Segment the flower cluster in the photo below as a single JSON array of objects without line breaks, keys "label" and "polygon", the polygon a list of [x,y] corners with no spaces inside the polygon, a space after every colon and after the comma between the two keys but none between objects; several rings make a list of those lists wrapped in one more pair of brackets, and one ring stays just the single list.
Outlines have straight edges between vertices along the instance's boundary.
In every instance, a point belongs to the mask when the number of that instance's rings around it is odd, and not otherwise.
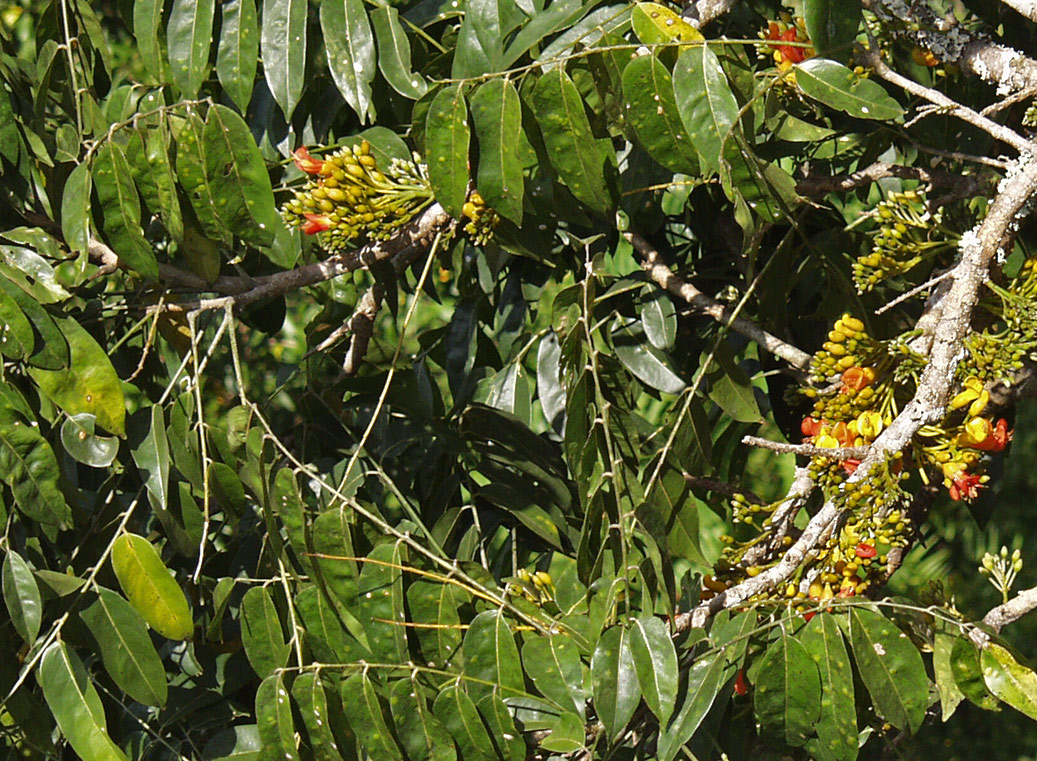
[{"label": "flower cluster", "polygon": [[876,211],[879,227],[875,234],[871,252],[858,258],[853,266],[853,277],[859,293],[870,291],[877,284],[887,278],[904,274],[922,262],[957,248],[961,235],[944,224],[942,208],[932,213],[927,209],[924,194],[916,191],[907,191],[900,193],[890,193],[886,199],[878,204]]},{"label": "flower cluster", "polygon": [[313,177],[281,210],[287,225],[299,227],[306,235],[320,234],[322,245],[331,252],[342,252],[360,235],[375,240],[386,239],[430,203],[433,197],[424,166],[417,162],[393,159],[383,174],[368,142],[364,139],[359,144],[345,148],[323,160],[314,159],[304,147],[293,154],[297,167]]},{"label": "flower cluster", "polygon": [[995,323],[981,331],[970,334],[965,341],[966,353],[958,367],[959,375],[976,376],[985,383],[1003,382],[1010,383],[1012,374],[1021,368],[1025,359],[1037,357],[1037,258],[1030,258],[1024,262],[1018,274],[1004,287],[989,282],[985,285],[997,298],[997,303],[985,305],[996,319]]},{"label": "flower cluster", "polygon": [[810,40],[807,34],[804,19],[800,17],[793,20],[788,17],[778,21],[770,21],[767,32],[761,32],[760,37],[773,44],[762,46],[763,55],[772,57],[779,71],[783,73],[789,70],[792,66],[815,56],[815,50],[809,46]]},{"label": "flower cluster", "polygon": [[477,190],[473,189],[463,207],[463,214],[468,221],[463,230],[468,233],[474,243],[478,245],[483,245],[492,237],[494,230],[500,221],[500,216],[495,210],[487,205]]}]

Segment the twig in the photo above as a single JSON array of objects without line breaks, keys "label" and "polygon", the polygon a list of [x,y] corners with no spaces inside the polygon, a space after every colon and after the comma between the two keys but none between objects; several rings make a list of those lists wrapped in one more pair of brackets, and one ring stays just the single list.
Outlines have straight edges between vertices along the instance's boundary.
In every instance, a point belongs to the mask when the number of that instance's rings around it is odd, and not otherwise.
[{"label": "twig", "polygon": [[805,444],[790,444],[782,442],[777,442],[747,434],[742,440],[743,444],[767,449],[781,453],[801,455],[812,457],[824,457],[837,460],[852,459],[864,459],[871,448],[867,446],[853,447],[829,448]]},{"label": "twig", "polygon": [[704,489],[718,493],[730,498],[740,495],[752,504],[763,505],[767,502],[751,491],[740,488],[732,484],[714,479],[696,476],[683,471],[683,477],[690,487]]},{"label": "twig", "polygon": [[787,492],[785,500],[775,511],[769,520],[767,527],[770,533],[769,539],[748,548],[742,559],[743,567],[759,565],[764,558],[772,556],[774,551],[784,547],[784,540],[793,524],[794,519],[813,490],[814,486],[808,467],[796,468],[794,479]]},{"label": "twig", "polygon": [[1037,587],[1032,587],[1019,593],[1011,600],[990,610],[983,618],[983,623],[990,627],[996,632],[1000,632],[1003,627],[1014,622],[1037,607]]},{"label": "twig", "polygon": [[871,184],[881,179],[893,177],[897,178],[918,180],[933,185],[960,185],[964,180],[978,188],[975,178],[958,173],[930,170],[920,167],[896,165],[883,162],[876,162],[851,174],[828,176],[809,175],[797,183],[796,192],[805,196],[821,196],[831,192],[846,191]]},{"label": "twig", "polygon": [[734,316],[731,310],[703,293],[693,285],[678,276],[664,263],[658,251],[637,232],[625,232],[624,236],[643,258],[643,268],[654,281],[666,290],[682,299],[697,311],[701,312],[750,339],[766,350],[785,360],[792,367],[805,372],[809,370],[811,359],[809,354],[764,330],[751,321]]},{"label": "twig", "polygon": [[875,310],[874,314],[877,316],[882,314],[891,309],[895,306],[936,285],[943,281],[951,275],[954,270],[948,270],[911,289],[897,297],[885,305]]}]

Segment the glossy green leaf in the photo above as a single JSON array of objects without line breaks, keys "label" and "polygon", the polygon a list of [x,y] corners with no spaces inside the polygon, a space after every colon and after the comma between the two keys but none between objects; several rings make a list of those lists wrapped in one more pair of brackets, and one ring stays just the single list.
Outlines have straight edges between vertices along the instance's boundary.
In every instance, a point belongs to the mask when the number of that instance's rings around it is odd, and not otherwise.
[{"label": "glossy green leaf", "polygon": [[133,3],[133,31],[141,61],[148,72],[157,82],[164,83],[168,76],[168,64],[163,55],[160,38],[162,27],[162,16],[164,4],[161,0],[139,0]]},{"label": "glossy green leaf", "polygon": [[403,584],[403,571],[397,566],[404,565],[402,553],[399,544],[384,544],[377,547],[368,556],[373,562],[362,564],[356,601],[351,608],[362,622],[367,633],[367,643],[375,657],[384,660],[407,660],[406,628],[395,623],[405,620]]},{"label": "glossy green leaf", "polygon": [[678,112],[691,141],[699,155],[703,172],[712,173],[718,169],[724,145],[738,117],[738,106],[726,76],[715,53],[706,44],[683,51],[676,62],[673,73],[673,89]]},{"label": "glossy green leaf", "polygon": [[518,92],[510,81],[503,79],[492,79],[475,89],[469,100],[479,151],[476,185],[485,202],[504,217],[521,226],[523,207],[524,181],[521,162],[518,152],[521,136],[521,108]]},{"label": "glossy green leaf", "polygon": [[968,700],[979,707],[989,711],[996,711],[1000,710],[998,701],[987,688],[980,662],[980,651],[969,639],[961,637],[956,639],[952,647],[951,658],[951,667],[955,683]]},{"label": "glossy green leaf", "polygon": [[1032,719],[1037,720],[1037,673],[1020,663],[1009,650],[994,642],[990,642],[981,651],[981,662],[984,681],[992,693],[1001,700]]},{"label": "glossy green leaf", "polygon": [[762,732],[777,736],[792,746],[801,746],[806,742],[820,713],[821,703],[821,683],[818,668],[805,647],[782,628],[778,637],[768,647],[757,675],[754,698],[755,715]]},{"label": "glossy green leaf", "polygon": [[456,761],[457,755],[455,746],[450,734],[444,725],[431,711],[422,692],[422,688],[413,675],[411,677],[398,679],[392,685],[389,703],[398,738],[409,761]]},{"label": "glossy green leaf", "polygon": [[215,0],[174,0],[170,14],[167,29],[167,39],[172,79],[183,98],[191,99],[196,97],[209,72],[209,51],[212,40]]},{"label": "glossy green leaf", "polygon": [[[304,85],[307,42],[306,26],[308,9],[306,0],[262,0],[261,49],[265,79],[275,102],[280,106],[286,121],[290,120],[299,101]],[[334,67],[334,54],[329,48],[329,65]],[[323,34],[328,35],[328,28],[322,23]]]},{"label": "glossy green leaf", "polygon": [[668,7],[653,2],[639,2],[633,8],[631,14],[631,24],[639,40],[646,45],[664,44],[674,42],[691,42],[703,40],[703,35],[677,12]]},{"label": "glossy green leaf", "polygon": [[258,733],[261,743],[259,761],[299,761],[300,757],[295,737],[291,701],[281,673],[276,673],[264,678],[256,693],[255,706]]},{"label": "glossy green leaf", "polygon": [[510,9],[513,13],[518,10],[517,4],[504,3],[499,0],[473,0],[465,5],[465,13],[458,32],[457,46],[452,64],[451,77],[458,79],[478,76],[499,71],[501,67],[504,37],[508,23],[505,17]]},{"label": "glossy green leaf", "polygon": [[688,135],[680,116],[674,94],[672,78],[665,66],[653,55],[635,57],[624,69],[622,77],[624,98],[626,102],[626,118],[634,129],[638,140],[652,158],[667,169],[693,175],[698,173],[698,154]]},{"label": "glossy green leaf", "polygon": [[580,750],[586,746],[586,733],[587,729],[584,720],[572,713],[564,713],[559,716],[551,728],[551,734],[539,742],[539,747],[555,753],[570,754]]},{"label": "glossy green leaf", "polygon": [[687,684],[680,707],[670,723],[660,733],[657,752],[660,761],[671,761],[678,753],[681,747],[693,736],[712,706],[719,691],[726,667],[726,659],[723,652],[716,652],[706,654],[696,659],[688,673]]},{"label": "glossy green leaf", "polygon": [[292,549],[301,569],[309,574],[313,560],[309,556],[310,548],[307,537],[309,530],[305,514],[306,507],[300,496],[294,471],[290,468],[285,467],[278,470],[273,481],[273,489],[270,499],[273,513],[278,517],[288,539],[288,544]]},{"label": "glossy green leaf", "polygon": [[156,127],[140,129],[131,134],[127,147],[127,158],[133,170],[137,187],[145,203],[152,212],[159,214],[163,225],[172,237],[179,242],[184,236],[184,226],[176,184],[176,179],[169,156],[168,136],[164,122]]},{"label": "glossy green leaf", "polygon": [[440,692],[433,705],[434,714],[444,725],[456,744],[463,761],[498,761],[499,757],[488,734],[474,702],[458,685],[452,683]]},{"label": "glossy green leaf", "polygon": [[493,689],[492,685],[498,686],[505,697],[524,693],[524,681],[521,663],[514,636],[502,610],[483,611],[472,620],[465,635],[462,648],[464,675],[490,684],[472,682],[467,687],[477,701]]},{"label": "glossy green leaf", "polygon": [[162,406],[152,405],[148,432],[139,446],[131,451],[134,461],[141,473],[151,501],[160,509],[166,509],[169,501],[168,487],[169,483],[170,455]]},{"label": "glossy green leaf", "polygon": [[606,166],[610,170],[614,155],[610,141],[598,141],[594,136],[578,89],[562,66],[543,74],[536,84],[532,95],[537,121],[541,129],[552,166],[576,198],[598,213],[606,214],[613,208],[613,201],[606,178]]},{"label": "glossy green leaf", "polygon": [[90,233],[91,198],[92,182],[89,165],[85,163],[76,166],[67,178],[62,195],[61,216],[62,236],[71,250],[78,252],[86,251]]},{"label": "glossy green leaf", "polygon": [[332,731],[331,716],[328,704],[328,696],[319,674],[307,672],[297,676],[291,687],[292,695],[299,707],[314,758],[324,761],[341,761],[342,757],[339,750],[337,741]]},{"label": "glossy green leaf", "polygon": [[27,233],[36,232],[25,228],[6,231],[4,235],[8,239],[26,243],[30,246],[0,244],[0,273],[13,280],[28,294],[41,303],[50,304],[71,298],[69,292],[58,282],[54,268],[48,260],[40,253],[53,244],[53,240],[46,236],[31,236]]},{"label": "glossy green leaf", "polygon": [[796,66],[796,84],[806,95],[826,105],[859,118],[878,120],[893,120],[903,115],[904,111],[897,101],[890,97],[882,86],[872,79],[864,78],[842,64],[823,58],[812,58]]},{"label": "glossy green leaf", "polygon": [[839,627],[833,615],[815,615],[801,632],[799,637],[807,652],[819,669],[821,681],[821,712],[816,727],[817,739],[811,739],[805,747],[820,761],[855,761],[858,751],[858,731],[856,721],[854,683],[850,662]]},{"label": "glossy green leaf", "polygon": [[426,154],[430,184],[437,200],[449,214],[460,220],[467,193],[470,131],[463,85],[449,86],[439,91],[431,102],[426,119]]},{"label": "glossy green leaf", "polygon": [[153,545],[142,537],[132,534],[122,534],[115,542],[111,555],[112,564],[121,588],[132,606],[153,629],[164,637],[175,640],[183,640],[191,636],[194,627],[190,609],[186,597],[174,578],[170,574]]},{"label": "glossy green leaf", "polygon": [[34,329],[39,335],[33,337],[28,345],[30,349],[28,364],[33,367],[56,370],[70,367],[70,348],[62,329],[55,318],[35,299],[6,277],[0,277],[0,292],[4,297],[0,302],[6,312],[12,316],[10,324],[15,332],[9,334],[8,341],[12,340],[12,336],[16,336],[19,344],[15,349],[19,354],[23,353],[30,338],[25,333],[25,324],[17,318],[19,313],[30,322],[29,333]]},{"label": "glossy green leaf", "polygon": [[503,701],[499,690],[495,689],[491,693],[480,700],[477,707],[493,738],[499,758],[503,761],[526,761],[526,746],[507,706]]},{"label": "glossy green leaf", "polygon": [[642,290],[641,307],[640,314],[645,335],[653,346],[663,352],[673,348],[676,338],[677,327],[676,310],[667,293],[659,288],[649,287]]},{"label": "glossy green leaf", "polygon": [[203,748],[202,757],[210,761],[258,761],[262,744],[256,724],[239,724],[219,731],[212,738]]},{"label": "glossy green leaf", "polygon": [[416,100],[427,92],[428,85],[422,74],[415,72],[412,67],[410,42],[399,20],[399,10],[390,6],[378,6],[370,11],[370,21],[373,26],[378,46],[378,68],[391,87],[406,98]]},{"label": "glossy green leaf", "polygon": [[108,141],[98,153],[92,166],[93,182],[97,192],[103,221],[102,226],[109,243],[124,264],[149,279],[158,279],[158,264],[153,250],[141,231],[141,207],[130,166],[122,150],[116,143]]},{"label": "glossy green leaf", "polygon": [[942,722],[946,722],[954,712],[965,696],[955,681],[952,663],[952,654],[955,643],[958,638],[945,632],[938,631],[934,633],[933,652],[933,671],[940,697]]},{"label": "glossy green leaf", "polygon": [[402,761],[403,756],[384,719],[383,708],[373,683],[366,670],[361,673],[355,674],[342,682],[341,689],[342,705],[349,725],[369,758],[385,761]]},{"label": "glossy green leaf", "polygon": [[526,675],[530,677],[539,692],[566,711],[573,711],[581,717],[585,715],[586,695],[583,686],[583,670],[577,647],[571,637],[560,633],[546,636],[532,636],[527,638],[522,647],[522,659]]},{"label": "glossy green leaf", "polygon": [[[3,340],[0,340],[0,355],[16,361],[26,360],[33,353],[36,341],[33,325],[19,306],[18,302],[4,290],[0,288],[0,324],[4,325]],[[36,304],[37,309],[49,318],[46,312]],[[15,288],[14,283],[9,283],[7,287]],[[27,295],[23,294],[24,298],[32,300]]]},{"label": "glossy green leaf", "polygon": [[833,56],[846,60],[852,55],[852,45],[856,37],[862,18],[862,7],[858,0],[804,0],[803,15],[808,36],[813,48],[821,56]]},{"label": "glossy green leaf", "polygon": [[721,183],[725,193],[737,205],[743,203],[757,216],[769,223],[779,220],[798,202],[793,178],[776,164],[760,159],[740,136],[736,133],[732,140],[725,145],[720,170]]},{"label": "glossy green leaf", "polygon": [[25,516],[35,521],[52,526],[68,523],[72,514],[58,485],[59,472],[58,461],[51,446],[41,435],[38,429],[19,419],[5,415],[0,420],[0,478],[10,489],[16,505]]},{"label": "glossy green leaf", "polygon": [[29,373],[49,399],[69,414],[89,413],[95,416],[97,424],[114,434],[121,436],[125,433],[125,401],[121,382],[107,354],[94,339],[76,320],[69,318],[61,321],[60,325],[71,352],[69,369],[49,370],[38,368],[29,368]]},{"label": "glossy green leaf", "polygon": [[265,587],[253,587],[246,592],[241,603],[241,635],[246,654],[256,673],[263,678],[286,665],[291,648],[285,640],[279,616],[270,591]]},{"label": "glossy green leaf", "polygon": [[218,79],[227,94],[243,114],[247,108],[252,97],[259,55],[259,33],[255,0],[230,0],[221,5],[221,21],[216,66]]},{"label": "glossy green leaf", "polygon": [[525,54],[555,33],[568,27],[585,13],[588,8],[579,0],[553,0],[547,8],[540,10],[526,22],[521,27],[509,41],[501,59],[501,69],[509,68]]},{"label": "glossy green leaf", "polygon": [[628,371],[645,384],[660,391],[673,394],[680,393],[687,385],[672,369],[668,357],[649,342],[637,320],[628,320],[620,317],[613,323],[612,336],[616,356]]},{"label": "glossy green leaf", "polygon": [[231,109],[215,104],[207,114],[203,132],[205,164],[205,170],[219,219],[244,240],[258,247],[266,246],[272,243],[274,235],[283,225],[275,207],[271,182],[263,159],[248,127],[242,118]]},{"label": "glossy green leaf", "polygon": [[47,705],[63,734],[79,757],[93,761],[127,761],[126,757],[116,744],[108,736],[104,711],[100,698],[79,658],[60,641],[56,641],[44,652],[39,665],[39,679]]},{"label": "glossy green leaf", "polygon": [[176,172],[181,185],[189,198],[193,210],[206,236],[214,241],[230,242],[231,234],[220,218],[215,192],[206,169],[205,143],[203,138],[204,122],[196,113],[189,113],[177,136]]},{"label": "glossy green leaf", "polygon": [[462,640],[458,607],[465,602],[466,595],[454,585],[418,580],[409,585],[406,593],[411,622],[440,625],[433,628],[419,628],[416,632],[421,651],[427,660],[442,665],[455,663]]},{"label": "glossy green leaf", "polygon": [[630,648],[641,694],[649,708],[658,718],[661,724],[665,724],[673,712],[678,687],[677,655],[667,627],[660,618],[646,616],[631,621],[629,629]]},{"label": "glossy green leaf", "polygon": [[315,586],[309,586],[301,591],[294,600],[294,605],[305,632],[305,640],[316,659],[325,662],[343,663],[370,657],[369,653],[358,644],[345,630],[334,607],[323,592]]},{"label": "glossy green leaf", "polygon": [[320,21],[327,53],[328,65],[338,90],[363,123],[373,114],[371,84],[375,77],[377,57],[373,32],[362,0],[330,0],[320,4]]},{"label": "glossy green leaf", "polygon": [[709,396],[723,411],[739,422],[759,422],[762,417],[750,379],[744,370],[737,364],[729,351],[723,350],[716,352],[715,358],[720,367],[720,373],[711,382]]},{"label": "glossy green leaf", "polygon": [[599,639],[591,660],[591,674],[594,709],[604,724],[610,740],[617,737],[630,719],[641,698],[637,673],[631,648],[629,632],[623,626],[613,626],[604,632]]},{"label": "glossy green leaf", "polygon": [[152,642],[144,622],[128,602],[112,590],[99,586],[97,600],[81,612],[80,616],[93,635],[98,646],[105,669],[117,685],[133,699],[146,705],[164,707],[167,697],[167,686],[165,670]]},{"label": "glossy green leaf", "polygon": [[857,606],[849,610],[850,637],[857,666],[879,715],[898,728],[915,732],[921,725],[928,704],[929,682],[920,654],[909,638],[887,619],[875,611]]},{"label": "glossy green leaf", "polygon": [[43,604],[39,589],[28,563],[15,550],[8,550],[4,558],[2,569],[2,588],[4,600],[14,628],[27,644],[33,644],[38,636],[41,624]]},{"label": "glossy green leaf", "polygon": [[95,431],[96,417],[88,412],[67,416],[61,427],[61,441],[66,452],[78,462],[97,468],[108,467],[118,454],[119,444],[118,438],[99,435]]}]

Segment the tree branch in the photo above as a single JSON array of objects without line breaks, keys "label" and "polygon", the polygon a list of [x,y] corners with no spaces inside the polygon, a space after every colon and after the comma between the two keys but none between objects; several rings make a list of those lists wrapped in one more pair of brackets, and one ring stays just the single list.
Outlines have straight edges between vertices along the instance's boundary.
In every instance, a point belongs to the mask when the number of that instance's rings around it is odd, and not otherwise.
[{"label": "tree branch", "polygon": [[781,442],[777,442],[751,435],[745,435],[742,440],[743,444],[767,449],[781,453],[801,455],[811,457],[824,457],[838,460],[849,459],[863,459],[868,453],[870,448],[866,446],[854,447],[828,448],[805,444],[792,444]]},{"label": "tree branch", "polygon": [[990,610],[983,618],[983,623],[990,627],[996,632],[1000,632],[1003,627],[1014,622],[1037,607],[1037,586],[1019,593],[1011,600]]},{"label": "tree branch", "polygon": [[795,191],[801,195],[812,197],[822,196],[830,192],[847,191],[876,182],[881,179],[892,177],[917,180],[936,186],[941,185],[968,186],[962,191],[966,195],[975,195],[978,190],[979,184],[975,177],[959,173],[930,170],[920,167],[896,165],[883,162],[876,162],[860,170],[846,175],[808,175],[797,183]]}]

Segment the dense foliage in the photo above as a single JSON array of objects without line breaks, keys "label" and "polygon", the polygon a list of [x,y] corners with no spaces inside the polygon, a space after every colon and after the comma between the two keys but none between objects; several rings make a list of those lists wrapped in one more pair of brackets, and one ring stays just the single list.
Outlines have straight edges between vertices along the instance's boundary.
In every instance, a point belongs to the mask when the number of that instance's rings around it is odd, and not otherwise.
[{"label": "dense foliage", "polygon": [[[978,525],[1015,528],[990,499],[1037,356],[1037,256],[1027,219],[1036,190],[1037,63],[1018,52],[1034,49],[1036,12],[1029,2],[964,2],[703,0],[687,7],[588,0],[265,1],[25,2],[0,11],[0,515],[4,519],[0,742],[30,758],[394,760],[784,758],[848,761],[907,751],[918,731],[1005,706],[1037,721],[1037,676],[1001,630],[1037,606],[1037,590],[1012,591],[1023,554],[975,540]],[[1002,602],[945,589],[946,552],[977,552]],[[985,724],[1019,728],[1006,711]]]}]

